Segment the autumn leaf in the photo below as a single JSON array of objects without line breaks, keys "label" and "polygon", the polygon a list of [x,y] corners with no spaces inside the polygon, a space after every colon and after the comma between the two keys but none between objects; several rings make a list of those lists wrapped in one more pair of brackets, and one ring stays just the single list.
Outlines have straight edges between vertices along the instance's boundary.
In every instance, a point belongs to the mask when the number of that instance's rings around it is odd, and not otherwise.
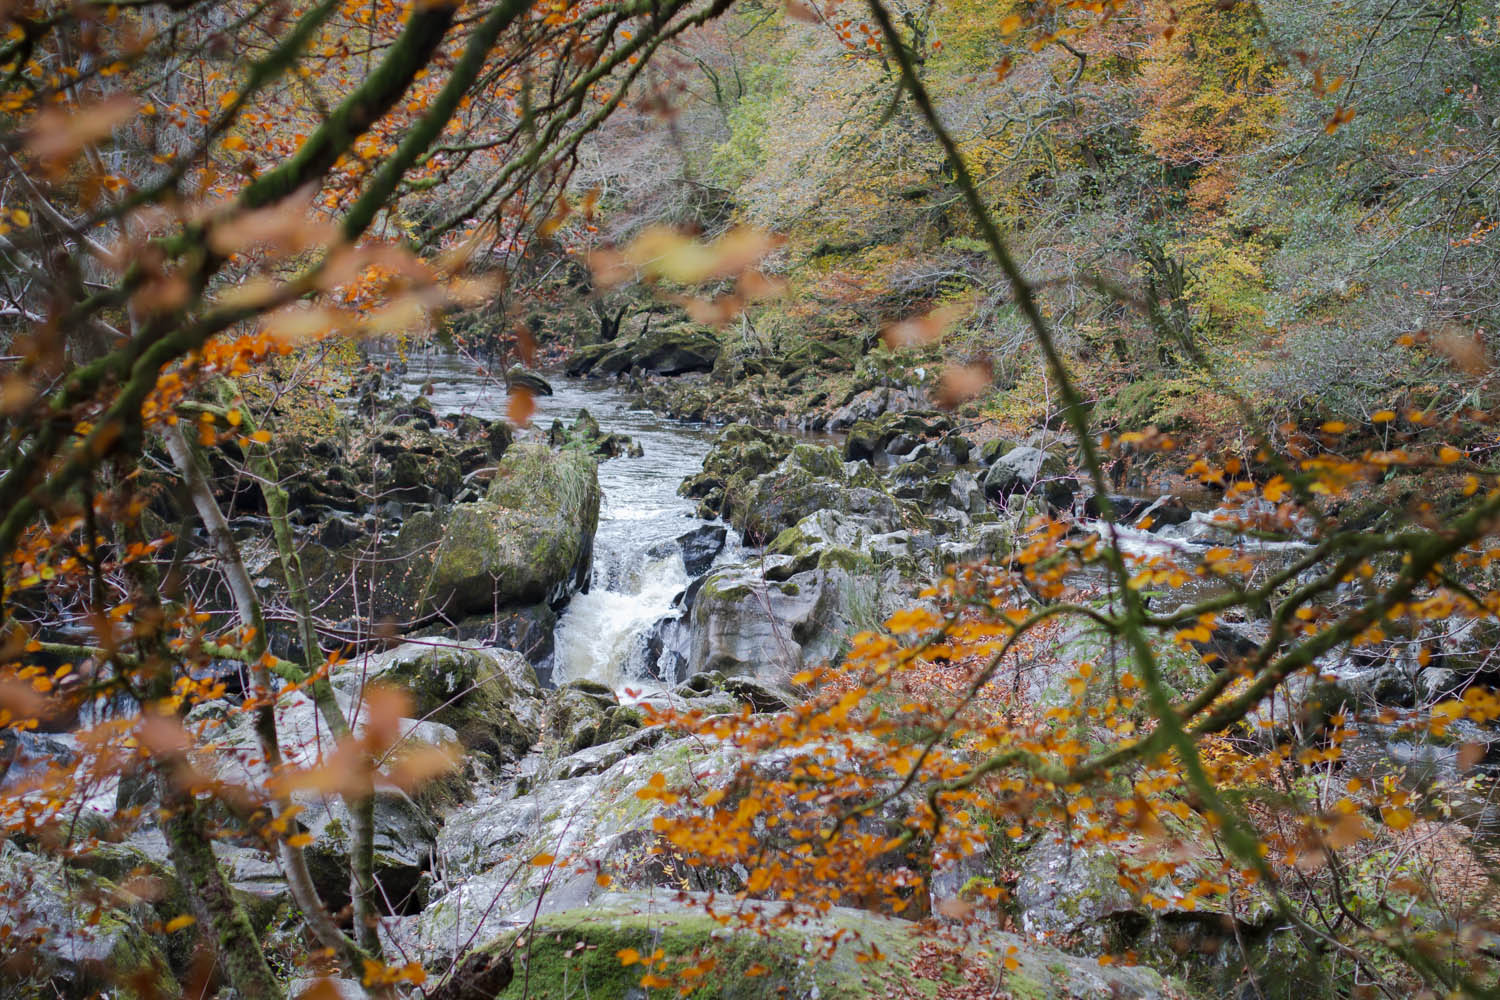
[{"label": "autumn leaf", "polygon": [[522,385],[513,385],[510,390],[507,408],[507,418],[518,427],[528,427],[530,420],[536,408],[534,396],[530,388]]}]

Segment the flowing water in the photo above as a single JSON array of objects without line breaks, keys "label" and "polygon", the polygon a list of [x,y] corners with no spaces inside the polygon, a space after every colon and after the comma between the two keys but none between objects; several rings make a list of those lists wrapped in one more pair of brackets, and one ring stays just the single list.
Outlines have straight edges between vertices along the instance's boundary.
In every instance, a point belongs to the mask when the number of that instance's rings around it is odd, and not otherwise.
[{"label": "flowing water", "polygon": [[[621,457],[601,461],[598,474],[603,495],[590,587],[572,598],[558,625],[552,672],[554,683],[590,678],[616,687],[646,679],[648,633],[658,621],[681,614],[674,603],[690,583],[676,538],[708,523],[694,516],[695,504],[676,493],[683,478],[698,473],[717,432],[714,428],[662,418],[636,405],[625,390],[612,383],[592,382],[546,372],[555,395],[538,397],[530,428],[521,437],[543,436],[555,419],[570,425],[585,408],[597,419],[604,433],[626,433],[645,450],[642,458]],[[409,356],[407,372],[401,377],[401,394],[410,396],[425,390],[436,414],[465,413],[492,420],[504,416],[509,400],[502,380],[480,374],[471,360],[437,353]]]}]

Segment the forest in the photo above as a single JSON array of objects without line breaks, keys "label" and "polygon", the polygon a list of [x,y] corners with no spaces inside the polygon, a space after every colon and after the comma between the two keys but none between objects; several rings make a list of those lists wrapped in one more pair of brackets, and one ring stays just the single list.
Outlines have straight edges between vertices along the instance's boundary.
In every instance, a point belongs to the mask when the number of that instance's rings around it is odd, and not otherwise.
[{"label": "forest", "polygon": [[657,1000],[1122,1000],[1500,997],[1500,58],[1500,7],[1466,0],[0,0],[0,1000]]}]

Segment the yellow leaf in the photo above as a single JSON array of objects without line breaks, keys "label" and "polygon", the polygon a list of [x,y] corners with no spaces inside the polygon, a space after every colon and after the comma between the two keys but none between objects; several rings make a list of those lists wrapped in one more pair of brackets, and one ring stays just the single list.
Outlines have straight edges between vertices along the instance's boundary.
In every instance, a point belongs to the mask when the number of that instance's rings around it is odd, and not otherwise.
[{"label": "yellow leaf", "polygon": [[1371,416],[1372,423],[1386,423],[1395,420],[1397,414],[1392,410],[1387,409],[1378,411]]},{"label": "yellow leaf", "polygon": [[553,864],[556,859],[553,854],[542,853],[535,856],[530,860],[530,864],[534,867],[547,867]]},{"label": "yellow leaf", "polygon": [[1404,807],[1382,809],[1381,815],[1386,825],[1395,830],[1403,831],[1410,827],[1415,820],[1415,815],[1411,809]]},{"label": "yellow leaf", "polygon": [[311,834],[305,833],[300,833],[287,838],[286,841],[290,846],[297,848],[303,848],[309,846],[314,842],[314,838]]},{"label": "yellow leaf", "polygon": [[626,948],[617,951],[616,954],[622,966],[628,966],[642,962],[641,954],[635,948]]},{"label": "yellow leaf", "polygon": [[268,430],[262,429],[256,431],[250,435],[251,440],[260,444],[266,444],[270,442],[272,435]]},{"label": "yellow leaf", "polygon": [[999,29],[1001,34],[1007,36],[1014,34],[1020,28],[1022,20],[1020,16],[1015,14],[1010,14],[1000,20]]},{"label": "yellow leaf", "polygon": [[196,922],[196,918],[191,915],[184,914],[174,917],[165,924],[165,930],[170,933],[191,926]]}]

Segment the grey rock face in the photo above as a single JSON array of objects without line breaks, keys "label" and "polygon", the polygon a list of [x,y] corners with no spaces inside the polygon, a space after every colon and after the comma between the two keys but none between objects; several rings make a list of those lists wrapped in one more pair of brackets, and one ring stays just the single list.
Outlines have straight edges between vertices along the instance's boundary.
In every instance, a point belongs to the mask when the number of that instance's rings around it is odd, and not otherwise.
[{"label": "grey rock face", "polygon": [[876,614],[878,592],[875,577],[837,568],[814,569],[779,580],[768,579],[764,568],[754,565],[740,565],[719,570],[706,579],[695,600],[691,614],[692,662],[700,670],[717,670],[727,674],[749,674],[777,682],[805,667],[835,658],[850,635],[870,625]]},{"label": "grey rock face", "polygon": [[491,765],[510,764],[528,752],[538,740],[545,697],[532,667],[518,652],[484,647],[476,643],[448,643],[440,640],[426,643],[408,643],[385,653],[349,661],[333,677],[334,686],[352,696],[363,678],[379,679],[398,685],[413,695],[416,715],[452,728],[464,749],[484,756]]},{"label": "grey rock face", "polygon": [[1117,882],[1118,868],[1113,858],[1103,852],[1045,838],[1026,853],[1014,893],[1023,928],[1030,933],[1049,932],[1078,933],[1114,915],[1134,912],[1138,905]]}]

